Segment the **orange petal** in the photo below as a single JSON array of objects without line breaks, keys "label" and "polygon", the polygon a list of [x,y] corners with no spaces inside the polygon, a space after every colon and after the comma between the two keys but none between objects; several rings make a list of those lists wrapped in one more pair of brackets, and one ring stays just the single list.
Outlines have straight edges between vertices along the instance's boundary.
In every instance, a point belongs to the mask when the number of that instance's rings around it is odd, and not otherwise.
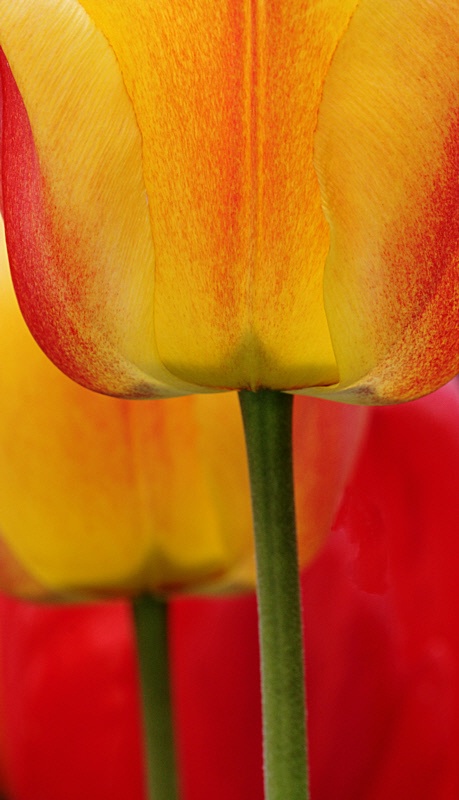
[{"label": "orange petal", "polygon": [[374,403],[414,398],[438,387],[459,371],[459,134],[459,2],[405,0],[389,3],[384,0],[361,0],[335,55],[325,82],[316,135],[316,162],[331,230],[331,247],[325,270],[325,304],[340,376],[339,390],[345,400]]},{"label": "orange petal", "polygon": [[320,195],[312,161],[312,140],[324,76],[335,48],[357,1],[322,2],[309,7],[295,0],[265,4],[248,0],[222,6],[210,0],[183,4],[172,13],[169,3],[116,0],[83,0],[83,5],[115,50],[143,137],[143,163],[156,251],[155,323],[158,348],[163,361],[173,373],[208,386],[284,388],[337,381],[337,373],[321,296],[323,267],[328,246],[328,233],[320,207]]}]

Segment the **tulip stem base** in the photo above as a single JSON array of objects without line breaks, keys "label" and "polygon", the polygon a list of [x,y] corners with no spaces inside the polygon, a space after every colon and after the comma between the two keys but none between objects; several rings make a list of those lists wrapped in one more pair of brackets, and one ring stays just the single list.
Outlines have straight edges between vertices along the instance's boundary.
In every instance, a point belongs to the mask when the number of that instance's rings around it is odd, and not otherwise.
[{"label": "tulip stem base", "polygon": [[170,682],[167,616],[167,603],[148,595],[143,595],[133,600],[133,612],[138,654],[140,680],[143,711],[145,752],[147,773],[148,800],[178,800],[178,792]]},{"label": "tulip stem base", "polygon": [[244,424],[251,486],[257,567],[257,588],[261,665],[265,791],[265,800],[305,800],[309,797],[305,702],[303,644],[295,516],[292,453],[292,396],[263,389],[257,392],[240,391],[240,402]]}]

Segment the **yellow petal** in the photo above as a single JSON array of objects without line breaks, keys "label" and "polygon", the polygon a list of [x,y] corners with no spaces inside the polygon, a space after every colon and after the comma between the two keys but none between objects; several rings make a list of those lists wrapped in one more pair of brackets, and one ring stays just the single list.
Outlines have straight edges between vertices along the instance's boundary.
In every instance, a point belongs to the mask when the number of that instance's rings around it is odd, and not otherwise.
[{"label": "yellow petal", "polygon": [[148,396],[175,394],[199,390],[184,384],[165,370],[157,353],[154,331],[154,253],[142,167],[141,135],[113,53],[77,2],[39,0],[0,4],[0,41],[15,76],[3,64],[4,128],[3,174],[5,218],[11,264],[23,313],[36,339],[59,367],[86,386],[119,395]]},{"label": "yellow petal", "polygon": [[340,376],[339,388],[344,399],[371,403],[413,398],[438,387],[459,371],[459,195],[458,191],[459,169],[459,2],[361,0],[335,55],[326,80],[319,114],[316,143],[316,161],[331,229],[331,247],[325,270],[325,303]]}]

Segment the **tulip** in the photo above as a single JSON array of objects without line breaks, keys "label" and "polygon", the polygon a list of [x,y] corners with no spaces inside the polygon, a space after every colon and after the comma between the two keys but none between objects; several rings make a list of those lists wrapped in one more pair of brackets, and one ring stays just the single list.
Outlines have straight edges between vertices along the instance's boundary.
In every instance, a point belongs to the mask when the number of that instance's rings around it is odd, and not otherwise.
[{"label": "tulip", "polygon": [[[316,800],[406,800],[450,800],[459,796],[459,663],[457,555],[458,543],[454,502],[458,492],[459,426],[459,395],[452,385],[430,398],[400,408],[374,410],[365,444],[327,542],[302,575],[305,638],[309,655],[308,674],[312,797]],[[1,748],[8,796],[17,800],[101,800],[143,800],[135,663],[129,615],[123,603],[73,607],[36,605],[3,598],[0,602],[0,701],[6,733]],[[172,658],[184,800],[259,800],[263,799],[256,607],[252,594],[231,598],[181,598],[172,602]]]},{"label": "tulip", "polygon": [[[141,592],[216,591],[254,587],[255,580],[249,490],[242,426],[235,394],[184,397],[165,403],[138,402],[108,398],[85,390],[58,371],[36,346],[20,315],[11,285],[3,242],[0,254],[0,318],[4,335],[0,337],[1,390],[0,441],[0,588],[25,596],[90,596]],[[313,398],[298,398],[294,437],[299,458],[296,478],[301,563],[309,562],[325,538],[365,434],[368,410],[324,403]]]},{"label": "tulip", "polygon": [[373,0],[218,4],[211,1],[172,3],[139,0],[16,0],[0,5],[3,99],[3,192],[7,238],[16,291],[26,321],[41,347],[62,370],[87,387],[121,396],[152,397],[227,389],[260,388],[313,392],[364,404],[414,398],[445,383],[459,368],[457,307],[458,295],[457,113],[459,1]]}]

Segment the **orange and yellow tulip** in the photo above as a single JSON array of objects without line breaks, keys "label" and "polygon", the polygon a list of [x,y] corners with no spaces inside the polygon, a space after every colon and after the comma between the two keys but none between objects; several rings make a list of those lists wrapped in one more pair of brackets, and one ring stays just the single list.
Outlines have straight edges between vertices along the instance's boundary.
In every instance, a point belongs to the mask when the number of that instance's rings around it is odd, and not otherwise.
[{"label": "orange and yellow tulip", "polygon": [[73,379],[95,390],[131,398],[257,387],[322,394],[359,403],[382,403],[416,397],[441,385],[458,371],[459,236],[457,102],[459,79],[459,0],[396,0],[284,0],[219,3],[212,0],[13,0],[0,4],[0,44],[3,49],[3,195],[8,245],[17,295],[30,330],[50,358]]},{"label": "orange and yellow tulip", "polygon": [[[255,581],[250,500],[244,441],[236,393],[188,396],[165,402],[138,402],[105,397],[82,388],[57,370],[36,345],[21,317],[13,291],[3,241],[0,276],[0,530],[0,589],[31,597],[78,597],[142,592],[218,591],[253,587]],[[312,398],[298,398],[294,437],[297,456],[296,480],[301,563],[309,561],[330,529],[333,517],[363,438],[368,409],[331,404]]]}]

